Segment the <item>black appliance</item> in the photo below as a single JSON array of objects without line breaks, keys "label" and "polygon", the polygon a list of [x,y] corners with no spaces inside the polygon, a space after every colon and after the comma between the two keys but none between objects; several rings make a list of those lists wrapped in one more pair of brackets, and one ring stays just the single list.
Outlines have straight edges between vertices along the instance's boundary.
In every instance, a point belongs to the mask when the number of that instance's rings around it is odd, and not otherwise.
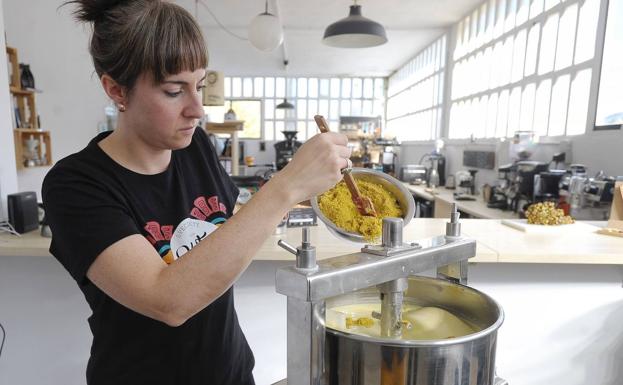
[{"label": "black appliance", "polygon": [[37,200],[37,196],[35,192],[20,192],[22,193],[8,194],[7,199],[9,222],[17,232],[21,234],[37,229],[39,226],[39,213]]},{"label": "black appliance", "polygon": [[[431,185],[431,178],[439,178],[433,183],[437,186],[445,186],[446,181],[446,177],[445,173],[446,169],[446,158],[441,154],[437,153],[425,154],[420,161],[420,165],[423,159],[427,158],[429,162],[429,166],[427,166],[426,181],[429,186]],[[432,170],[436,170],[436,173]]]},{"label": "black appliance", "polygon": [[288,164],[292,158],[294,154],[302,145],[302,143],[296,140],[297,131],[282,131],[286,139],[283,141],[278,142],[274,144],[276,155],[276,161],[277,169],[280,170],[284,168]]},{"label": "black appliance", "polygon": [[551,201],[558,201],[560,188],[559,186],[561,181],[567,170],[552,170],[548,171],[542,172],[534,176],[534,202]]}]

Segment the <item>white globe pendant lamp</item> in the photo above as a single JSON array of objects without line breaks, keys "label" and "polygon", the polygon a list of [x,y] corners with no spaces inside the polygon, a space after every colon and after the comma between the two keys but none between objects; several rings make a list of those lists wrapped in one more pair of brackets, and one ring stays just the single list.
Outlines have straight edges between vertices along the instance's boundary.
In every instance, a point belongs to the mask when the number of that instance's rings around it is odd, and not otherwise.
[{"label": "white globe pendant lamp", "polygon": [[262,51],[268,52],[272,51],[281,45],[283,41],[283,30],[280,21],[278,17],[268,12],[268,0],[265,1],[265,12],[258,15],[252,20],[249,26],[248,34],[249,40],[253,46]]}]

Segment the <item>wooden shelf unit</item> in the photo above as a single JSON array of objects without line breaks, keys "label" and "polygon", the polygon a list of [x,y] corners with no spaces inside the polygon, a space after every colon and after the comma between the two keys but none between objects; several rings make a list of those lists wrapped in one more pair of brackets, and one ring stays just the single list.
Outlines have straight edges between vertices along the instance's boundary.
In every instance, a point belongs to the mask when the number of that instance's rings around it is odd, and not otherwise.
[{"label": "wooden shelf unit", "polygon": [[222,123],[207,122],[204,128],[206,132],[216,134],[229,134],[231,138],[231,175],[238,175],[239,171],[239,151],[238,132],[243,130],[244,125],[244,121],[240,121],[226,121]]},{"label": "wooden shelf unit", "polygon": [[51,151],[51,139],[50,132],[39,130],[39,125],[34,90],[26,89],[21,88],[20,72],[17,49],[12,47],[6,47],[7,58],[10,65],[10,85],[9,89],[15,106],[19,115],[19,125],[16,120],[12,123],[17,126],[14,130],[14,138],[16,161],[16,165],[17,169],[23,169],[27,163],[25,157],[27,150],[26,141],[32,138],[39,141],[38,152],[38,158],[44,160],[38,166],[48,166],[52,165]]},{"label": "wooden shelf unit", "polygon": [[[17,169],[21,169],[35,167],[43,167],[52,165],[51,150],[51,141],[50,132],[46,131],[27,129],[14,129],[15,153]],[[31,138],[40,141],[37,148],[38,158],[44,161],[40,164],[29,166],[26,165],[26,141]]]}]

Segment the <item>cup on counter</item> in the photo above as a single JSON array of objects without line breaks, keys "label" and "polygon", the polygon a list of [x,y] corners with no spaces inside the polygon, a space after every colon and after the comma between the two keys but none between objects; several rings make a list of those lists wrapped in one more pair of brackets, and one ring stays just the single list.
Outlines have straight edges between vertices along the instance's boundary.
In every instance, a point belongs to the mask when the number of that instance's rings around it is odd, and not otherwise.
[{"label": "cup on counter", "polygon": [[253,156],[247,156],[244,158],[246,166],[250,166],[249,167],[254,165],[255,160]]}]

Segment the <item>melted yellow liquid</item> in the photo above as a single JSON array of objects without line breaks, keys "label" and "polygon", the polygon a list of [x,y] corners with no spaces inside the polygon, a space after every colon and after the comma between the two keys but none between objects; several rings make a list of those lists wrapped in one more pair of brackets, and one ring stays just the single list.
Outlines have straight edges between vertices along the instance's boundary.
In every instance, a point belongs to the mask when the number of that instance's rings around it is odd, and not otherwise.
[{"label": "melted yellow liquid", "polygon": [[[446,310],[436,307],[424,307],[406,303],[403,306],[402,318],[403,322],[402,335],[402,340],[432,340],[452,338],[471,334],[479,330],[466,321]],[[333,329],[350,333],[373,337],[380,338],[380,320],[373,317],[373,312],[380,313],[381,309],[381,303],[366,303],[364,304],[353,304],[335,307],[326,310],[326,326]]]}]

